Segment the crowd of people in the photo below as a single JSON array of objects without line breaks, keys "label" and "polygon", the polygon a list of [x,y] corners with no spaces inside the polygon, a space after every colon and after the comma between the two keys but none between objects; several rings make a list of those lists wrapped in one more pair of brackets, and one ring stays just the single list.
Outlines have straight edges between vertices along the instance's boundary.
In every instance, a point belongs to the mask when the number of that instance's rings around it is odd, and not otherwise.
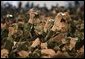
[{"label": "crowd of people", "polygon": [[49,10],[45,5],[44,7],[34,6],[33,3],[30,7],[28,2],[24,8],[22,8],[22,3],[20,2],[17,8],[8,3],[7,5],[5,4],[4,3],[1,7],[1,58],[59,58],[61,56],[63,58],[83,58],[84,56],[84,6],[80,6],[78,2],[76,2],[74,7],[73,8],[69,2],[69,6],[66,8],[63,6],[57,6],[59,5],[54,6]]}]

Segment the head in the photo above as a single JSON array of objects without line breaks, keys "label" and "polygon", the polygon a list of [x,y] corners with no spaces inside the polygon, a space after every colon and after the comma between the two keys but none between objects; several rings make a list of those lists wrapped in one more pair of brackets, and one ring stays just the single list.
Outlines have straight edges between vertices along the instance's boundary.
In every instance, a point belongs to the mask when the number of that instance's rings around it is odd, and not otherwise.
[{"label": "head", "polygon": [[62,32],[66,32],[68,29],[68,25],[69,21],[70,19],[71,21],[70,16],[68,12],[64,12],[63,14],[63,12],[59,12],[55,18],[54,26],[52,28],[53,31],[57,30]]},{"label": "head", "polygon": [[68,12],[63,12],[65,13],[60,12],[60,14],[59,12],[55,18],[55,20],[60,21],[62,23],[67,23],[71,20],[70,16]]},{"label": "head", "polygon": [[26,13],[29,15],[31,16],[29,17],[37,17],[39,13],[39,11],[34,9],[33,7],[32,9],[31,9]]}]

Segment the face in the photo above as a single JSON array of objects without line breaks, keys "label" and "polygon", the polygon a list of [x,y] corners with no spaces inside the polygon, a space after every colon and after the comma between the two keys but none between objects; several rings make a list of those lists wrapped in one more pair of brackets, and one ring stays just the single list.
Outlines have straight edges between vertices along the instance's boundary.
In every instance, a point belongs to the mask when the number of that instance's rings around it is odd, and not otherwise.
[{"label": "face", "polygon": [[30,9],[29,12],[28,12],[31,18],[35,17],[35,13],[36,14],[34,10],[32,9]]},{"label": "face", "polygon": [[68,12],[62,13],[61,11],[60,14],[59,12],[55,18],[55,20],[60,22],[63,23],[61,22],[66,23],[67,23],[70,18],[70,16]]},{"label": "face", "polygon": [[12,35],[14,34],[15,30],[13,27],[9,27],[8,30],[9,30],[9,34]]},{"label": "face", "polygon": [[70,18],[69,19],[69,15],[66,11],[65,13],[60,12],[60,14],[59,12],[55,18],[54,26],[52,28],[53,31],[57,30],[61,31],[65,31],[67,29],[68,23],[67,23]]}]

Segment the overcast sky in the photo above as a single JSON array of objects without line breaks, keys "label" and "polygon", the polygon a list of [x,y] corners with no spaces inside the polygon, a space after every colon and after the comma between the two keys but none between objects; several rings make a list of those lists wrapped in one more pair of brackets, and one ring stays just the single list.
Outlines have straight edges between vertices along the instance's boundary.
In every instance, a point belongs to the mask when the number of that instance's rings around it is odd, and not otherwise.
[{"label": "overcast sky", "polygon": [[[39,4],[40,7],[44,6],[44,3],[46,3],[46,6],[50,9],[53,4],[55,6],[57,2],[59,5],[60,6],[68,6],[68,4],[69,2],[72,3],[73,7],[74,5],[74,1],[33,1],[29,1],[30,4],[33,2],[35,6],[36,5]],[[17,6],[17,5],[19,1],[4,1],[4,3],[8,2],[15,6]],[[23,3],[22,2],[22,7],[24,7],[27,2],[28,1],[22,1]],[[81,4],[84,4],[83,0],[82,2],[81,0]]]}]

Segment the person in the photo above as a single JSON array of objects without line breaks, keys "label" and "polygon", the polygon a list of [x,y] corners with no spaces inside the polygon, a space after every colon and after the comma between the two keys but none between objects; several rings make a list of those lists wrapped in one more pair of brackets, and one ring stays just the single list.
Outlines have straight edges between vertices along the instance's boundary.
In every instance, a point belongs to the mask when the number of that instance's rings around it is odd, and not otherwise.
[{"label": "person", "polygon": [[45,38],[45,42],[46,41],[51,38],[51,36],[57,32],[64,33],[67,37],[66,33],[67,33],[69,28],[67,27],[69,26],[68,23],[70,19],[70,17],[68,16],[70,16],[68,12],[63,12],[65,13],[60,12],[60,14],[59,12],[55,18],[54,25],[53,26],[47,34]]},{"label": "person", "polygon": [[37,38],[36,37],[36,35],[34,30],[36,29],[34,28],[35,22],[35,18],[34,18],[36,13],[34,9],[33,8],[31,9],[26,13],[29,14],[29,18],[28,22],[30,35],[31,39]]}]

